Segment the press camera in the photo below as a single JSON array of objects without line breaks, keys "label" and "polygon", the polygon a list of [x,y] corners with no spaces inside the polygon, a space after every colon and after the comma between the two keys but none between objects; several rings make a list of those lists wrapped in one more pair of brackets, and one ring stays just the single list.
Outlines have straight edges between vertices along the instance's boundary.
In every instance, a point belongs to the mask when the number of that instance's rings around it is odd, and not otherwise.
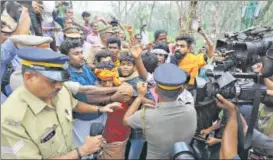
[{"label": "press camera", "polygon": [[271,47],[273,40],[273,27],[263,27],[259,28],[251,28],[244,31],[228,34],[227,32],[222,40],[217,40],[216,45],[216,52],[227,59],[224,61],[218,61],[216,65],[216,69],[219,70],[227,71],[233,68],[240,68],[244,72],[246,72],[250,66],[259,61],[261,57],[265,56],[266,51]]}]

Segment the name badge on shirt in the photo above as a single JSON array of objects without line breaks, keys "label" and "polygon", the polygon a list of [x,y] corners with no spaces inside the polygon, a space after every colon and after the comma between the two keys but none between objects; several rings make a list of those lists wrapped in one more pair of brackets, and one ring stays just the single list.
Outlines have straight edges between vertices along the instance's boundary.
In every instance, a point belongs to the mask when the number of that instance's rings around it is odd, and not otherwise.
[{"label": "name badge on shirt", "polygon": [[56,133],[56,131],[57,125],[55,124],[49,129],[50,130],[46,132],[42,137],[40,141],[42,143],[44,143],[48,141],[54,137]]}]

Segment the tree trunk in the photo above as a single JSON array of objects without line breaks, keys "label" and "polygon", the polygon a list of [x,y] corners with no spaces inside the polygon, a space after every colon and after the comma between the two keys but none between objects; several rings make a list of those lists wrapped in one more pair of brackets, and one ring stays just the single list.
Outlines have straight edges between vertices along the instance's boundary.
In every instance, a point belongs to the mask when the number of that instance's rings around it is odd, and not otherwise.
[{"label": "tree trunk", "polygon": [[[217,26],[217,21],[218,17],[216,5],[218,5],[213,3],[211,9],[211,15],[210,13],[211,17],[210,15],[211,19],[211,24],[210,37],[213,42],[215,42],[216,38]],[[217,3],[216,1],[215,3]]]},{"label": "tree trunk", "polygon": [[188,19],[186,23],[185,30],[185,31],[187,34],[191,34],[195,33],[197,28],[196,29],[196,25],[198,25],[198,16],[197,12],[198,8],[198,1],[196,0],[192,0],[191,2],[190,0],[190,5],[188,13],[188,17],[187,17]]},{"label": "tree trunk", "polygon": [[261,25],[261,22],[263,22],[264,17],[268,11],[271,11],[269,9],[273,2],[273,1],[267,1],[267,4],[266,5],[262,10],[259,16],[258,15],[258,19],[255,21],[254,25],[256,26],[257,25]]},{"label": "tree trunk", "polygon": [[70,1],[70,5],[72,9],[73,7],[73,1]]},{"label": "tree trunk", "polygon": [[127,13],[128,13],[127,9],[127,5],[128,1],[125,1],[125,24],[127,24]]},{"label": "tree trunk", "polygon": [[150,15],[149,18],[149,23],[148,21],[149,25],[148,23],[148,29],[150,29],[152,18],[153,13],[156,1],[153,1],[153,3],[151,9]]}]

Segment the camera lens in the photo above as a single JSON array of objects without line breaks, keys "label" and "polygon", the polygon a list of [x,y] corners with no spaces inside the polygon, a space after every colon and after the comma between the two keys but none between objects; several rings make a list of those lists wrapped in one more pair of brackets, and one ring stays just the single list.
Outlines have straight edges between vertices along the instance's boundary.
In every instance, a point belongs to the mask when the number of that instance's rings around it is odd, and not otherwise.
[{"label": "camera lens", "polygon": [[271,60],[273,60],[273,47],[272,49],[268,49],[266,53],[266,57]]}]

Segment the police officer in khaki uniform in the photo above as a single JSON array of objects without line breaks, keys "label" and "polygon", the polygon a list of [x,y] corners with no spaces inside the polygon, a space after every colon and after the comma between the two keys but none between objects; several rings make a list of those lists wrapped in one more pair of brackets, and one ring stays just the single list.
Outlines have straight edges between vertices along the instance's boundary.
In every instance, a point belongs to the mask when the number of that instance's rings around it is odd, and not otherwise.
[{"label": "police officer in khaki uniform", "polygon": [[121,107],[119,103],[113,103],[103,107],[94,106],[83,103],[76,100],[72,97],[70,91],[61,83],[69,79],[69,75],[66,70],[67,64],[69,57],[46,49],[34,48],[18,49],[18,55],[22,62],[22,72],[24,81],[24,85],[15,90],[1,107],[1,158],[24,159],[46,159],[50,158],[77,159],[93,153],[101,149],[103,142],[103,138],[99,136],[92,137],[88,136],[82,146],[75,148],[72,139],[72,110],[79,112],[111,112],[115,109]]},{"label": "police officer in khaki uniform", "polygon": [[183,90],[183,84],[186,84],[187,78],[185,72],[173,64],[167,63],[161,65],[154,71],[154,78],[156,82],[156,87],[155,91],[158,95],[158,102],[157,106],[152,108],[146,107],[149,105],[144,105],[141,110],[137,111],[142,99],[146,93],[147,89],[147,84],[143,84],[139,83],[137,86],[139,94],[130,107],[126,113],[124,117],[123,123],[135,129],[137,128],[141,128],[148,144],[147,159],[170,159],[173,146],[176,142],[182,142],[190,143],[195,133],[197,126],[197,115],[192,101],[185,102],[177,101],[177,98]]},{"label": "police officer in khaki uniform", "polygon": [[[50,49],[50,43],[51,43],[53,39],[50,37],[46,37],[30,35],[15,35],[10,37],[10,39],[15,43],[17,48],[43,48],[47,49],[46,48]],[[17,63],[19,63],[14,67],[17,67],[13,69],[16,70],[11,74],[10,79],[10,86],[12,91],[13,91],[17,88],[23,84],[22,69],[21,69],[22,67],[20,59],[17,56],[13,61]]]},{"label": "police officer in khaki uniform", "polygon": [[99,51],[103,49],[106,49],[107,47],[107,42],[110,37],[114,34],[112,30],[112,26],[110,25],[106,26],[105,27],[98,30],[100,38],[100,46],[92,46],[90,50],[89,50],[90,52],[86,54],[86,58],[85,56],[88,65],[92,70],[95,69],[95,57],[98,52]]}]

